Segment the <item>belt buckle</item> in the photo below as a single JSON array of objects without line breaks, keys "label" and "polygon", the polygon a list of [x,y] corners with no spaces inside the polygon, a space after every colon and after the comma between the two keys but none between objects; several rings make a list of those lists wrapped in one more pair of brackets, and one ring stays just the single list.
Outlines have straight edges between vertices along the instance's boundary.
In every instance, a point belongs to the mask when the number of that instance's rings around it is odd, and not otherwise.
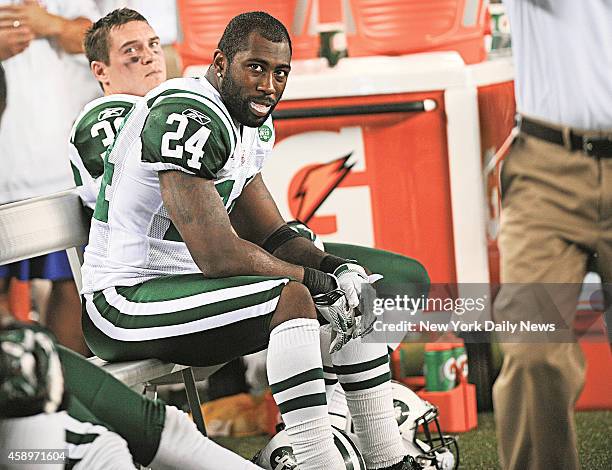
[{"label": "belt buckle", "polygon": [[583,137],[583,150],[587,155],[598,158],[612,158],[612,137]]},{"label": "belt buckle", "polygon": [[582,146],[584,153],[585,153],[590,156],[592,155],[593,147],[593,139],[590,137],[583,137],[582,140]]}]

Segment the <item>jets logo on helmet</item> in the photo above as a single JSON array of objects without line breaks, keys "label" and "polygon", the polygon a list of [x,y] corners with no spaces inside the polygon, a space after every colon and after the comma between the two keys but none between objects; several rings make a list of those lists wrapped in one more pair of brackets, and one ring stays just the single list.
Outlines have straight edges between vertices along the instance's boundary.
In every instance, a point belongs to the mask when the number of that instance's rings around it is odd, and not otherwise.
[{"label": "jets logo on helmet", "polygon": [[404,402],[400,400],[394,399],[393,401],[394,405],[395,417],[399,427],[408,419],[410,413],[408,405]]},{"label": "jets logo on helmet", "polygon": [[[284,429],[274,436],[268,444],[253,457],[253,462],[265,469],[270,470],[298,470],[297,462],[293,454],[288,435]],[[335,445],[343,458],[346,470],[366,470],[365,463],[356,445],[347,434],[340,430],[332,427],[332,433]]]},{"label": "jets logo on helmet", "polygon": [[273,451],[270,457],[270,467],[275,470],[293,470],[297,468],[297,464],[294,456],[292,452],[292,448],[289,446],[283,446]]}]

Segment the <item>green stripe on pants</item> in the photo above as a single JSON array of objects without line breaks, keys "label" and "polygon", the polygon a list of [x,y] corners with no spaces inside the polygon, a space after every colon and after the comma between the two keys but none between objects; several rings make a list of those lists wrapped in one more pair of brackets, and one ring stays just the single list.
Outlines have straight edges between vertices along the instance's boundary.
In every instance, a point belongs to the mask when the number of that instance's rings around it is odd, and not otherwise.
[{"label": "green stripe on pants", "polygon": [[[144,465],[149,464],[157,452],[165,419],[165,405],[161,401],[148,399],[138,394],[103,370],[76,353],[58,345],[58,350],[63,367],[66,387],[74,398],[103,425],[119,434],[127,441],[130,451],[136,460]],[[70,405],[68,411],[73,418],[83,421],[82,408]]]}]

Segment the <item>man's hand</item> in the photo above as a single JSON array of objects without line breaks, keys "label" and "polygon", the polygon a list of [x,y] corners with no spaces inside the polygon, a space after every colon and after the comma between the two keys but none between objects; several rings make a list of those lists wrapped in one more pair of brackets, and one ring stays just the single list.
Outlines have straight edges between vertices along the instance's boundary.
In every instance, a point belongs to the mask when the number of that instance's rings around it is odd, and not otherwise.
[{"label": "man's hand", "polygon": [[30,29],[24,26],[14,27],[12,26],[8,28],[0,27],[0,62],[21,53],[29,46],[34,37],[34,36]]},{"label": "man's hand", "polygon": [[[19,29],[24,26],[36,38],[46,38],[53,39],[61,49],[71,54],[83,52],[83,47],[82,43],[85,32],[91,25],[91,21],[81,17],[70,20],[50,13],[35,0],[24,0],[24,4],[4,6],[0,7],[0,29],[9,28]],[[0,50],[1,55],[6,55],[4,46]],[[27,45],[22,49],[8,56],[9,57],[24,50]]]},{"label": "man's hand", "polygon": [[313,300],[318,311],[330,324],[334,331],[348,334],[352,334],[355,325],[354,310],[348,306],[347,300],[343,290],[336,289],[324,294],[314,295]]},{"label": "man's hand", "polygon": [[22,52],[28,47],[30,43],[35,37],[24,16],[16,13],[16,6],[4,6],[0,8],[0,60],[5,60]]},{"label": "man's hand", "polygon": [[48,13],[46,9],[34,0],[25,0],[24,4],[7,6],[2,8],[6,15],[12,17],[14,21],[18,21],[29,28],[36,38],[43,37],[54,36],[60,33],[62,29],[64,20],[61,17]]},{"label": "man's hand", "polygon": [[362,284],[369,284],[368,276],[364,268],[358,264],[349,262],[341,265],[333,273],[337,279],[339,289],[343,291],[347,299],[348,306],[352,309],[359,305]]}]

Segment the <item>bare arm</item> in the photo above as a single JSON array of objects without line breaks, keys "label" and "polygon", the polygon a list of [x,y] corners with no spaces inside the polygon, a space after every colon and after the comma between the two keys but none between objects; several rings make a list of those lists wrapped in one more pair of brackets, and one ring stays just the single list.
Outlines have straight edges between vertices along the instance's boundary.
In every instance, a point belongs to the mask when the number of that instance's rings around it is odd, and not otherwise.
[{"label": "bare arm", "polygon": [[59,32],[55,37],[58,43],[63,50],[71,54],[76,54],[84,51],[83,42],[85,33],[92,25],[91,21],[85,18],[78,18],[71,20],[61,18],[63,25]]},{"label": "bare arm", "polygon": [[[271,234],[285,223],[279,211],[260,174],[258,174],[254,179],[243,191],[230,215],[231,223],[239,236],[260,246]],[[273,252],[274,256],[285,261],[298,265],[319,269],[322,258],[327,254],[320,250],[309,240],[303,237],[299,237],[290,240]]]},{"label": "bare arm", "polygon": [[159,176],[162,199],[172,221],[180,233],[197,265],[206,276],[213,278],[242,275],[284,276],[301,282],[303,278],[303,268],[285,262],[271,255],[250,241],[239,238],[233,231],[226,211],[212,181],[189,175],[179,171],[161,171]]}]

